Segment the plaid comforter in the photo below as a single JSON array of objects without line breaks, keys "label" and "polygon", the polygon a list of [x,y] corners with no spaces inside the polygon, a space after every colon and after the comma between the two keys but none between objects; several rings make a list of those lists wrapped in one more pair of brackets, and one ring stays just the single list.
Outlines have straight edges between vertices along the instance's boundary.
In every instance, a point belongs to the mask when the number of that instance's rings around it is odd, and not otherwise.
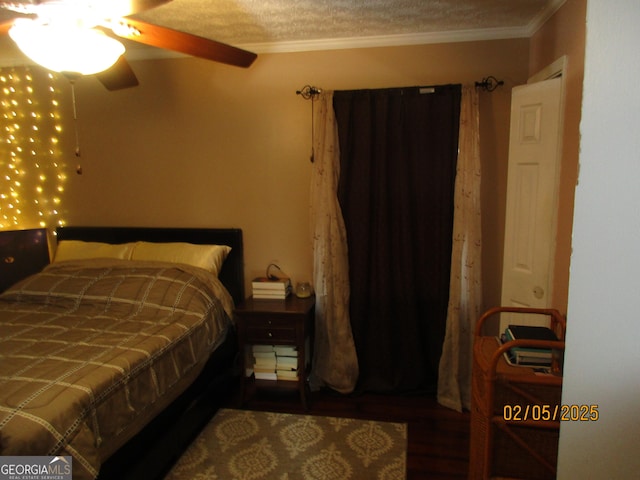
[{"label": "plaid comforter", "polygon": [[74,478],[92,478],[97,475],[104,452],[114,449],[126,440],[119,441],[131,425],[156,414],[167,402],[165,395],[177,396],[201,369],[209,355],[224,338],[229,324],[231,298],[218,279],[201,270],[175,265],[104,260],[88,262],[61,262],[52,264],[41,273],[26,279],[0,295],[0,455],[72,455]]}]

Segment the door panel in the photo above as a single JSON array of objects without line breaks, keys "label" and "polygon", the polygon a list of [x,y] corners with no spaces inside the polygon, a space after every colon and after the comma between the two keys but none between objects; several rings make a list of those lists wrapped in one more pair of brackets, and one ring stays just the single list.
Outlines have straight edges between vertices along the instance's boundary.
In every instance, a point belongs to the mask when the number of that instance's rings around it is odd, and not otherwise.
[{"label": "door panel", "polygon": [[[562,129],[561,109],[562,79],[558,78],[513,88],[512,96],[505,236],[502,288],[502,305],[510,306],[551,307],[557,214],[558,186]],[[525,318],[518,316],[518,324],[541,324],[537,317]],[[501,319],[501,332],[513,319],[505,314]]]}]

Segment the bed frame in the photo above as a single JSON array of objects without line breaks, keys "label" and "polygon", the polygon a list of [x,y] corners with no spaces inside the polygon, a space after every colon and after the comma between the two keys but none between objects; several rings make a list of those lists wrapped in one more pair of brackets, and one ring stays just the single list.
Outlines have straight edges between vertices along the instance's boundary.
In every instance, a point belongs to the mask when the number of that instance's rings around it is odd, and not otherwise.
[{"label": "bed frame", "polygon": [[[241,372],[235,331],[231,331],[223,345],[216,350],[200,375],[192,385],[152,422],[103,463],[98,480],[161,479],[220,407],[227,402],[238,383]],[[123,227],[61,227],[56,230],[57,240],[79,240],[111,243],[116,244],[137,241],[160,242],[183,242],[199,244],[223,244],[232,248],[222,267],[219,278],[231,294],[236,304],[244,299],[244,276],[242,231],[238,229]]]}]

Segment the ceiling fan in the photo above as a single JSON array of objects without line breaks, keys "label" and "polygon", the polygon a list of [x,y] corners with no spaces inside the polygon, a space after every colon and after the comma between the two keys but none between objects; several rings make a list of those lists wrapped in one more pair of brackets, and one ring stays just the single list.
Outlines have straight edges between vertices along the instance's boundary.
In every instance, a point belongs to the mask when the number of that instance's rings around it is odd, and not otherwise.
[{"label": "ceiling fan", "polygon": [[[214,61],[245,68],[249,67],[256,58],[256,54],[216,41],[131,18],[129,16],[158,6],[172,0],[24,0],[0,1],[0,7],[15,13],[16,19],[0,24],[0,34],[9,34],[24,52],[38,63],[44,64],[30,55],[21,43],[32,43],[37,38],[35,47],[50,48],[43,55],[45,60],[56,50],[84,48],[90,39],[85,40],[84,36],[102,36],[101,43],[113,42],[119,44],[113,58],[116,62],[106,70],[94,72],[102,84],[111,91],[138,85],[138,81],[132,69],[122,54],[125,48],[112,37],[103,34],[105,30],[116,36],[144,44]],[[84,72],[66,70],[62,72],[73,77]],[[90,57],[96,57],[95,51],[88,51]]]}]

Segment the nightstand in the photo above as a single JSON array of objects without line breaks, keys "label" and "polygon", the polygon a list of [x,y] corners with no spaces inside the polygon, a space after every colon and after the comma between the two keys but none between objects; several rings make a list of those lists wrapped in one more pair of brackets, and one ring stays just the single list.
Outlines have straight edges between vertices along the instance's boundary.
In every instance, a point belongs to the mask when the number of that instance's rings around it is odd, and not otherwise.
[{"label": "nightstand", "polygon": [[[307,391],[307,380],[313,354],[315,296],[300,299],[291,294],[286,300],[268,300],[249,298],[236,307],[235,314],[242,365],[240,400],[243,404],[249,382],[255,382],[255,388],[269,387],[274,388],[297,388],[304,408],[308,410]],[[245,365],[253,345],[287,345],[296,347],[298,351],[298,377],[297,381],[275,380],[256,380],[252,377],[247,377],[245,373],[249,365]]]},{"label": "nightstand", "polygon": [[47,233],[47,229],[31,229],[27,230],[7,231],[0,232],[0,293],[19,281],[42,270],[49,262],[49,251]]}]

